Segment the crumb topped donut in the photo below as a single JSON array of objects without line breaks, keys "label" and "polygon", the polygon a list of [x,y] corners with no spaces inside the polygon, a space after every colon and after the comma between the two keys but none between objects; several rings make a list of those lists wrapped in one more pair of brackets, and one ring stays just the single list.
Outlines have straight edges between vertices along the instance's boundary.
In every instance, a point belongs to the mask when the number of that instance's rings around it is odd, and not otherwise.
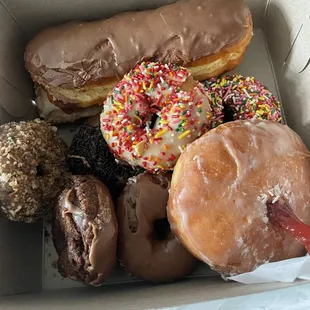
[{"label": "crumb topped donut", "polygon": [[193,79],[187,69],[176,65],[150,62],[144,62],[139,64],[122,79],[109,95],[104,105],[104,109],[101,115],[101,129],[104,137],[115,156],[126,161],[133,166],[140,166],[151,172],[163,170],[172,170],[180,154],[187,144],[193,141],[208,130],[212,116],[210,105],[203,85]]},{"label": "crumb topped donut", "polygon": [[47,212],[51,206],[52,199],[59,193],[65,177],[66,169],[66,147],[64,143],[57,135],[57,129],[46,122],[37,119],[32,121],[16,123],[14,122],[0,126],[0,202],[2,211],[6,214],[9,219],[17,221],[33,222],[39,218]]},{"label": "crumb topped donut", "polygon": [[179,159],[173,173],[168,206],[168,217],[172,230],[187,249],[198,258],[207,263],[215,270],[225,275],[233,275],[251,271],[262,264],[305,255],[305,249],[291,234],[269,220],[267,204],[279,201],[287,205],[304,224],[310,225],[310,153],[298,135],[288,127],[276,122],[255,120],[256,121],[235,121],[220,126],[210,131],[187,147]]},{"label": "crumb topped donut", "polygon": [[282,121],[281,107],[280,103],[268,89],[253,77],[245,77],[237,74],[231,76],[227,75],[217,78],[212,78],[206,81],[205,84],[209,97],[210,103],[214,114],[211,127],[216,127],[224,122],[228,121],[257,119],[278,122]]}]

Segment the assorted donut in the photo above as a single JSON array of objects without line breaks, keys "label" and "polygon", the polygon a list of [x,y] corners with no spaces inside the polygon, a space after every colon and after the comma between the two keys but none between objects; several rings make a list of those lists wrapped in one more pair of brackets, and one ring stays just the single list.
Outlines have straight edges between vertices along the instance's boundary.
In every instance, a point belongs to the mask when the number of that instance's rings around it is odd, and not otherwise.
[{"label": "assorted donut", "polygon": [[166,282],[185,277],[191,274],[197,264],[196,258],[189,253],[179,242],[171,231],[167,218],[167,205],[168,201],[171,177],[171,173],[163,174],[153,174],[145,172],[129,180],[123,192],[119,198],[117,208],[117,215],[119,227],[118,257],[121,263],[127,271],[134,275],[151,282]]},{"label": "assorted donut", "polygon": [[310,202],[310,153],[300,138],[289,127],[276,122],[257,120],[240,120],[224,124],[210,131],[190,145],[182,154],[174,170],[171,185],[168,206],[168,217],[172,230],[184,246],[195,256],[223,275],[228,276],[249,272],[267,262],[273,262],[305,255],[305,248],[287,231],[270,221],[268,215],[268,203],[276,203],[287,204],[293,213],[304,223],[310,225],[310,208],[306,207]]},{"label": "assorted donut", "polygon": [[62,276],[75,280],[81,281],[88,285],[98,286],[102,284],[106,278],[112,271],[116,263],[116,258],[118,227],[112,198],[109,191],[105,185],[93,176],[80,176],[76,175],[69,178],[66,186],[60,194],[55,204],[55,208],[53,214],[53,224],[52,231],[54,244],[59,257],[57,262],[59,271]]},{"label": "assorted donut", "polygon": [[[229,0],[212,1],[191,0],[165,7],[160,11],[123,15],[129,18],[124,25],[121,17],[96,24],[103,24],[102,33],[92,28],[94,23],[64,26],[62,33],[54,27],[28,44],[25,56],[26,65],[36,85],[40,114],[45,120],[38,119],[25,122],[12,122],[0,126],[0,205],[2,213],[10,220],[29,223],[42,219],[51,219],[53,242],[58,256],[57,267],[61,276],[92,286],[101,286],[119,264],[131,276],[153,283],[162,283],[176,281],[191,275],[200,260],[225,277],[251,271],[263,264],[305,255],[305,249],[296,237],[276,222],[275,212],[269,212],[273,205],[283,206],[305,224],[310,225],[310,152],[296,133],[283,124],[281,105],[272,93],[253,77],[223,74],[233,69],[239,64],[252,36],[252,22],[249,10],[241,1]],[[50,123],[72,122],[83,116],[91,117],[77,127],[68,146],[61,139],[57,128]],[[151,40],[146,27],[133,36],[120,35],[113,22],[125,33],[144,23],[154,22],[160,28]],[[175,27],[162,27],[162,12],[177,19],[175,9],[186,12],[188,18]],[[205,28],[204,36],[213,40],[197,40],[197,33]],[[73,39],[77,47],[86,52],[69,51]],[[101,46],[102,36],[109,35],[110,41]],[[205,12],[213,12],[215,18],[210,22]],[[121,54],[120,46],[126,46],[125,56]],[[223,48],[219,42],[226,42],[229,48]],[[73,29],[76,36],[66,37]],[[199,10],[193,9],[191,2],[196,3]],[[89,59],[80,59],[82,54],[88,55]],[[61,53],[57,53],[58,47],[64,45]],[[46,42],[46,33],[53,36]],[[59,69],[60,62],[67,70]],[[214,32],[220,38],[214,39]]]},{"label": "assorted donut", "polygon": [[182,151],[191,142],[208,130],[212,118],[212,114],[207,95],[203,85],[193,79],[188,69],[172,64],[166,64],[151,62],[142,62],[127,74],[108,95],[101,117],[101,129],[104,137],[111,151],[116,157],[126,161],[133,166],[139,166],[151,172],[168,170],[172,169]]},{"label": "assorted donut", "polygon": [[0,203],[1,209],[9,219],[16,221],[21,221],[29,223],[33,222],[40,218],[50,210],[54,199],[61,189],[66,177],[66,162],[67,148],[65,144],[57,135],[57,128],[44,121],[37,119],[32,121],[18,123],[14,122],[6,124],[0,126]]},{"label": "assorted donut", "polygon": [[231,76],[227,75],[216,78],[216,77],[205,81],[205,85],[209,98],[213,113],[213,117],[211,127],[213,128],[223,123],[228,121],[257,119],[268,120],[281,123],[282,119],[281,107],[280,103],[268,89],[253,77],[246,77],[236,74]]}]

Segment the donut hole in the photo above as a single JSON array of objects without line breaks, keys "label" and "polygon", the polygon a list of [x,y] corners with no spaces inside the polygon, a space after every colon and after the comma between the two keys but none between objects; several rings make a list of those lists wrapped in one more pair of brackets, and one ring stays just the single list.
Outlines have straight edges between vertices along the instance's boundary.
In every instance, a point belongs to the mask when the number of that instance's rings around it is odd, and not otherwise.
[{"label": "donut hole", "polygon": [[40,164],[38,166],[37,164],[36,171],[36,175],[39,177],[43,177],[44,175],[44,170]]},{"label": "donut hole", "polygon": [[171,232],[170,225],[167,218],[162,218],[164,219],[159,219],[155,220],[153,226],[155,237],[156,239],[160,241],[168,239],[168,237]]},{"label": "donut hole", "polygon": [[154,113],[155,114],[152,114],[150,121],[150,123],[149,128],[152,129],[153,129],[155,125],[157,120],[159,117],[158,115]]},{"label": "donut hole", "polygon": [[225,105],[224,108],[223,113],[224,111],[224,123],[229,122],[235,121],[234,120],[234,110],[228,106]]}]

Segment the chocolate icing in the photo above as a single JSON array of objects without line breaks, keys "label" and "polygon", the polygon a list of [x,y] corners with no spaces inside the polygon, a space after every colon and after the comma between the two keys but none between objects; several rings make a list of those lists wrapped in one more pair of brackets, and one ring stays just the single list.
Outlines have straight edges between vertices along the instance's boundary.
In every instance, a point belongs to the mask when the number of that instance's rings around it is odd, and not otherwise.
[{"label": "chocolate icing", "polygon": [[118,201],[117,215],[119,226],[119,233],[118,256],[123,266],[131,273],[146,280],[153,282],[166,282],[175,280],[187,276],[192,272],[196,265],[197,261],[177,240],[170,230],[168,222],[166,227],[160,224],[159,231],[155,227],[156,221],[161,221],[166,219],[167,215],[166,209],[169,193],[171,174],[161,175],[162,174],[155,175],[148,173],[143,173],[130,180]]},{"label": "chocolate icing", "polygon": [[53,238],[56,249],[59,256],[58,263],[59,272],[65,277],[81,281],[87,284],[96,285],[100,285],[112,270],[116,263],[117,227],[117,223],[112,200],[108,189],[99,181],[93,177],[89,176],[73,176],[68,187],[62,193],[59,198],[55,208],[53,224]]},{"label": "chocolate icing", "polygon": [[62,87],[67,88],[81,87],[89,81],[94,81],[109,77],[121,77],[132,68],[141,60],[151,60],[163,62],[172,62],[185,65],[204,56],[216,53],[239,42],[245,35],[250,24],[250,10],[241,0],[184,0],[149,11],[123,13],[106,20],[90,22],[74,22],[44,30],[27,45],[24,57],[26,66],[35,81],[46,86]]}]

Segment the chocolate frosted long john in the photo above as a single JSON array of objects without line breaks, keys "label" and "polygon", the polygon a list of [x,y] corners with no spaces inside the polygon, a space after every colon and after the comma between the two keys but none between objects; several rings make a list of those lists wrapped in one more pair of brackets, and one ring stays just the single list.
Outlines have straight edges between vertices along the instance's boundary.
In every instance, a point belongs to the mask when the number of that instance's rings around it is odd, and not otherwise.
[{"label": "chocolate frosted long john", "polygon": [[251,16],[248,7],[240,0],[184,0],[179,2],[149,11],[124,13],[103,21],[87,22],[75,22],[47,29],[43,31],[28,44],[25,53],[25,64],[35,82],[42,84],[45,88],[52,87],[74,88],[81,87],[89,82],[93,82],[107,78],[121,77],[132,68],[138,61],[149,59],[186,65],[203,57],[217,53],[238,43],[245,37],[252,26]]}]

